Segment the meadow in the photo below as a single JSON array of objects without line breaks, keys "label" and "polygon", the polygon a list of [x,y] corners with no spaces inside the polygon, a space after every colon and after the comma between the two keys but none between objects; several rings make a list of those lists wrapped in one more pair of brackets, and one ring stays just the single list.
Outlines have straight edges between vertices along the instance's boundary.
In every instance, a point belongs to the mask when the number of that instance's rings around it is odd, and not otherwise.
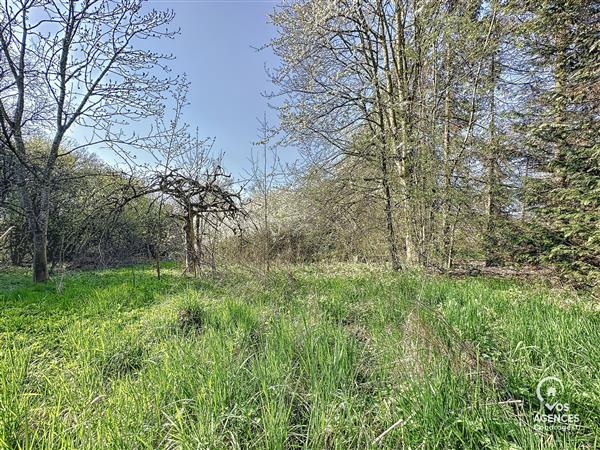
[{"label": "meadow", "polygon": [[[433,449],[452,448],[534,449],[600,447],[600,308],[590,297],[537,283],[485,277],[452,278],[408,272],[394,273],[366,265],[328,265],[276,270],[265,277],[239,269],[225,275],[192,279],[179,276],[182,270],[170,265],[158,281],[150,267],[138,266],[107,270],[73,272],[61,280],[34,286],[26,273],[14,270],[0,274],[0,449],[93,449],[199,448],[316,449],[391,448]],[[539,428],[534,416],[541,410],[535,387],[546,376],[559,377],[564,387],[559,399],[579,421],[568,429]]]}]

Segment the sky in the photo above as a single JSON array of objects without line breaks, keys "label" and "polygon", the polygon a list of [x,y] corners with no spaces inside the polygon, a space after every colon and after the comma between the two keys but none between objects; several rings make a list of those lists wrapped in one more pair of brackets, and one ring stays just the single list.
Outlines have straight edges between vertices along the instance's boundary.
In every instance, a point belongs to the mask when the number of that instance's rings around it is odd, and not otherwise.
[{"label": "sky", "polygon": [[[199,136],[216,137],[215,150],[224,152],[224,164],[227,170],[237,176],[242,176],[249,165],[252,143],[258,140],[258,119],[266,112],[269,123],[276,123],[277,113],[268,107],[268,101],[260,94],[273,90],[264,67],[273,67],[278,62],[269,49],[259,51],[255,49],[266,44],[275,34],[275,29],[268,21],[268,15],[274,8],[277,2],[264,0],[149,0],[147,5],[157,9],[174,9],[176,16],[171,28],[180,28],[182,33],[173,39],[156,41],[154,50],[173,54],[176,60],[169,62],[174,74],[186,74],[191,85],[188,97],[189,104],[184,113],[184,120],[195,130],[198,126]],[[282,155],[282,159],[290,161],[290,154]],[[103,158],[102,151],[95,150]]]}]

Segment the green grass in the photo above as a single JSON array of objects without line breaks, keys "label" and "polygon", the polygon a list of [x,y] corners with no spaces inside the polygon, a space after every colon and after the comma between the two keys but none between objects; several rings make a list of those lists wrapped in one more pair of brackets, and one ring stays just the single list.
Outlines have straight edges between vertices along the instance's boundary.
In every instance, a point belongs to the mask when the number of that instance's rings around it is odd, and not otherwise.
[{"label": "green grass", "polygon": [[[392,274],[364,266],[314,267],[272,273],[266,280],[241,271],[216,279],[191,280],[179,277],[174,266],[158,281],[149,268],[139,267],[70,274],[58,290],[56,285],[32,286],[25,273],[0,274],[0,448],[116,448],[306,448],[317,449],[392,448],[436,449],[443,448],[598,448],[600,444],[600,315],[592,300],[540,286],[486,278],[452,279],[414,274]],[[566,390],[560,396],[581,419],[578,428],[566,431],[535,430],[533,419],[540,406],[534,391],[539,380],[548,375],[560,376]],[[402,422],[382,436],[400,418]]]}]

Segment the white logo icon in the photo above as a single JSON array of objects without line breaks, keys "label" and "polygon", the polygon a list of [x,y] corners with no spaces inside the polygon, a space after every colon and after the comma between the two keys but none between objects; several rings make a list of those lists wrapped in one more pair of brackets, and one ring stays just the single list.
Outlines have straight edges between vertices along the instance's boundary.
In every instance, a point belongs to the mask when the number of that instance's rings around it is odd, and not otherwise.
[{"label": "white logo icon", "polygon": [[[542,379],[538,384],[536,390],[536,394],[541,404],[545,406],[549,411],[553,411],[556,407],[559,411],[563,409],[563,405],[559,403],[558,399],[564,391],[564,387],[562,382],[558,377],[550,376]],[[561,406],[559,410],[559,405]]]}]

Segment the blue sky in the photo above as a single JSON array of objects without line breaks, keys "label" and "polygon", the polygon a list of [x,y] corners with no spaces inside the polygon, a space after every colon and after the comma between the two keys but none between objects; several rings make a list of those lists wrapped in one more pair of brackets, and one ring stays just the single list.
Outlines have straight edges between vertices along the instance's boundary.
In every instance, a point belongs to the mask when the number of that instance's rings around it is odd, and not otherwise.
[{"label": "blue sky", "polygon": [[[268,48],[259,52],[254,48],[263,46],[275,35],[275,29],[268,21],[268,15],[276,5],[276,1],[254,0],[149,0],[148,5],[157,9],[173,9],[177,15],[172,28],[181,28],[181,34],[174,39],[158,41],[155,50],[173,54],[176,59],[170,64],[175,74],[186,74],[191,84],[188,100],[190,104],[185,111],[185,120],[194,129],[198,127],[200,136],[216,136],[215,150],[225,152],[225,167],[236,175],[241,175],[248,166],[252,143],[257,140],[258,130],[257,117],[262,117],[265,110],[270,123],[276,122],[276,113],[268,108],[267,100],[260,93],[273,90],[265,71],[265,65],[272,67],[278,62]],[[282,158],[290,161],[291,150]],[[96,150],[101,156],[106,157],[103,151]]]}]

